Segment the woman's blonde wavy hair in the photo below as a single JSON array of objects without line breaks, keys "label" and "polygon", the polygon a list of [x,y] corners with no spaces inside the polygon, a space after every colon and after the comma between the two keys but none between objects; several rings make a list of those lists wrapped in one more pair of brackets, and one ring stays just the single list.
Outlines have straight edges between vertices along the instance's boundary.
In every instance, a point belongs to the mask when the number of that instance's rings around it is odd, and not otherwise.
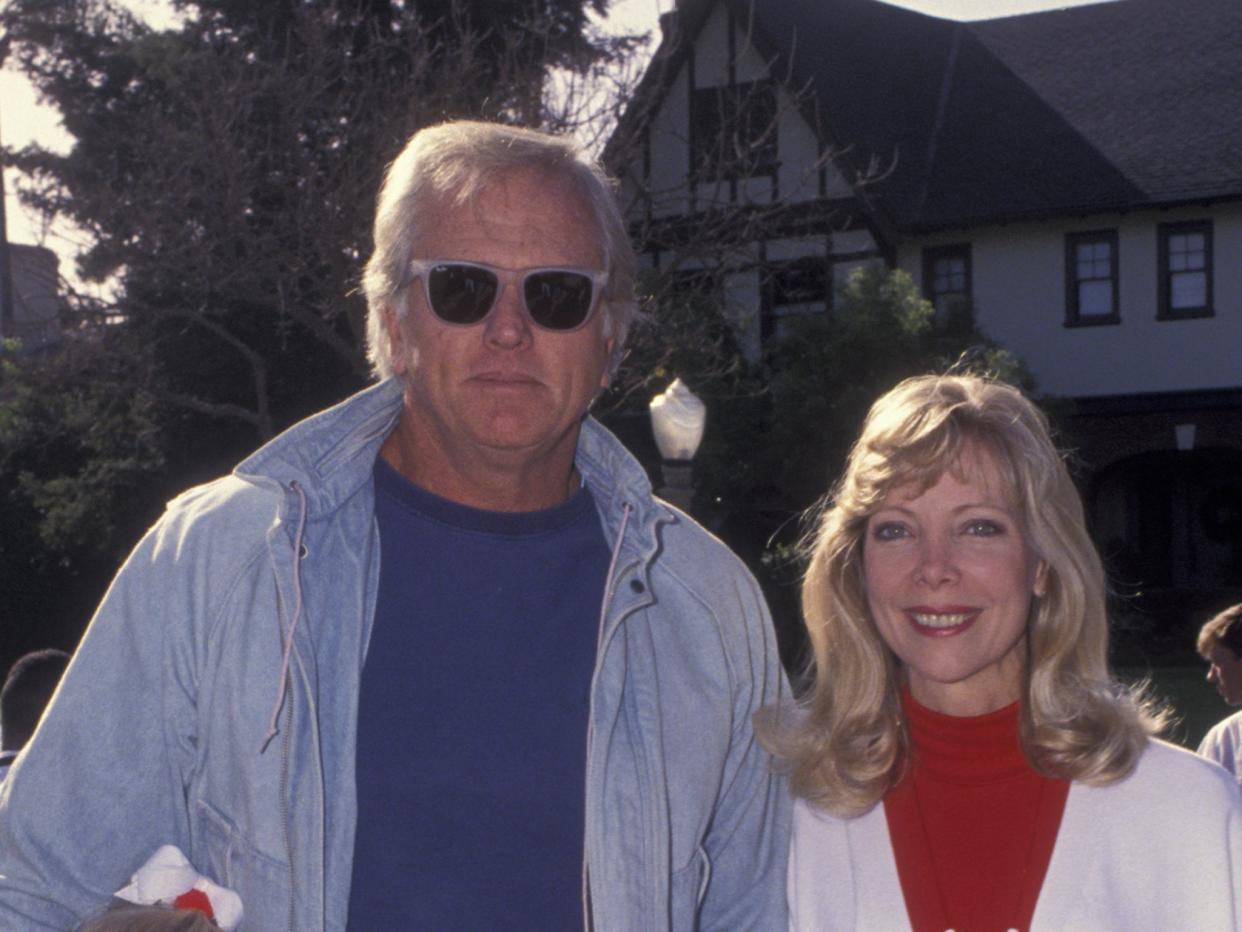
[{"label": "woman's blonde wavy hair", "polygon": [[900,702],[901,669],[873,623],[867,605],[862,563],[865,526],[890,490],[912,482],[929,489],[947,469],[955,469],[967,443],[989,452],[1020,506],[1027,542],[1047,566],[1045,592],[1033,600],[1027,631],[1029,657],[1021,715],[1021,740],[1028,759],[1042,773],[1098,785],[1120,780],[1133,770],[1150,734],[1163,728],[1165,720],[1138,692],[1121,687],[1108,672],[1105,579],[1101,561],[1086,529],[1081,499],[1051,438],[1047,418],[1014,387],[982,376],[916,376],[901,383],[873,404],[839,483],[820,506],[817,525],[808,538],[810,560],[802,586],[802,608],[813,651],[814,687],[796,716],[771,709],[760,718],[760,733],[765,744],[788,769],[794,793],[844,817],[858,815],[872,807],[899,779],[908,748]]}]

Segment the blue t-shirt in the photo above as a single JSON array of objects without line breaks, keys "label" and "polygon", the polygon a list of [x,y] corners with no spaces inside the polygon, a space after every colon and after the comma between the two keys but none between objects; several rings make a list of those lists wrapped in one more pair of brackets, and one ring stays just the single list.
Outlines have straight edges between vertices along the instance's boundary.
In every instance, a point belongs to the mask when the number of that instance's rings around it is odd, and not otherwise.
[{"label": "blue t-shirt", "polygon": [[381,459],[374,469],[381,563],[377,610],[362,676],[357,751],[358,818],[349,915],[350,929],[531,930],[582,929],[581,883],[588,697],[609,554],[592,498],[585,488],[553,509],[518,514],[481,511],[441,499],[409,483]]}]

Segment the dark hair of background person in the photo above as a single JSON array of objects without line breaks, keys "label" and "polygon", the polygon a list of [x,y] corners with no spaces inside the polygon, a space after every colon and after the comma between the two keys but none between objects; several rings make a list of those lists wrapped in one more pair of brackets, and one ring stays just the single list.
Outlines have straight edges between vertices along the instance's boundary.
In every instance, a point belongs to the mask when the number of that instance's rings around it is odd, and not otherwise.
[{"label": "dark hair of background person", "polygon": [[20,750],[30,738],[62,675],[70,660],[70,655],[63,651],[49,648],[28,653],[17,660],[10,669],[0,692],[0,726],[3,750]]},{"label": "dark hair of background person", "polygon": [[1238,603],[1222,611],[1206,622],[1200,630],[1197,646],[1200,654],[1206,658],[1213,645],[1218,643],[1229,649],[1236,658],[1242,658],[1242,603]]}]

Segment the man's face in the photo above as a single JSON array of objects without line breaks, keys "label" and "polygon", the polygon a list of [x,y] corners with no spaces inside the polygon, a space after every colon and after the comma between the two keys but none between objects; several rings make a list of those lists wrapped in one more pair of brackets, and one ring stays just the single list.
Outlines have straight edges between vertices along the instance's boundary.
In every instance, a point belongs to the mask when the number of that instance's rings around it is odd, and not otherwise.
[{"label": "man's face", "polygon": [[1235,656],[1231,649],[1218,642],[1208,650],[1206,657],[1210,665],[1207,678],[1217,688],[1225,702],[1231,706],[1242,705],[1242,659]]},{"label": "man's face", "polygon": [[[572,458],[582,417],[606,381],[612,341],[604,337],[602,308],[597,307],[586,325],[568,333],[538,328],[523,311],[520,275],[505,275],[495,308],[485,320],[470,326],[452,326],[438,319],[428,305],[422,281],[414,281],[408,291],[408,314],[399,324],[389,319],[396,372],[406,379],[406,405],[411,427],[436,445],[437,452],[452,461],[471,463],[494,461],[496,457],[519,466],[536,464],[550,455]],[[505,175],[482,191],[473,204],[440,204],[422,219],[411,259],[469,260],[513,271],[538,267],[570,267],[602,271],[604,259],[596,223],[582,197],[564,180],[538,171],[521,170]]]}]

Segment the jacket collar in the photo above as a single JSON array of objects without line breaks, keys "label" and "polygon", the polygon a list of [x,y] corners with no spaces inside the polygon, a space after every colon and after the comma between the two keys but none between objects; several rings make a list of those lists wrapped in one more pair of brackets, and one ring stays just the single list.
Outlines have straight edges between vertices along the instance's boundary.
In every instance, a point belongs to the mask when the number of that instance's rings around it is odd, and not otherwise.
[{"label": "jacket collar", "polygon": [[665,504],[654,499],[650,481],[644,468],[615,436],[591,416],[582,423],[575,463],[596,502],[610,540],[617,534],[622,509],[628,504],[632,512],[629,534],[636,534],[634,543],[643,554],[656,547],[655,528],[661,522],[675,520],[673,513]]},{"label": "jacket collar", "polygon": [[235,476],[261,483],[275,481],[286,487],[295,480],[306,493],[308,514],[321,514],[335,510],[370,480],[375,461],[384,440],[395,427],[402,406],[402,387],[399,379],[391,378],[353,395],[336,405],[297,423],[269,442],[235,468]]},{"label": "jacket collar", "polygon": [[[389,378],[348,398],[334,406],[295,424],[235,467],[235,476],[259,482],[277,482],[284,486],[296,480],[306,494],[308,515],[322,514],[336,509],[369,481],[381,446],[398,421],[402,405],[402,384],[399,378]],[[632,510],[628,544],[642,554],[653,552],[657,544],[655,529],[660,522],[676,520],[666,505],[653,499],[650,482],[643,467],[615,436],[589,415],[585,418],[579,436],[576,464],[597,503],[606,534],[611,541],[618,533],[621,510],[627,502]]]}]

